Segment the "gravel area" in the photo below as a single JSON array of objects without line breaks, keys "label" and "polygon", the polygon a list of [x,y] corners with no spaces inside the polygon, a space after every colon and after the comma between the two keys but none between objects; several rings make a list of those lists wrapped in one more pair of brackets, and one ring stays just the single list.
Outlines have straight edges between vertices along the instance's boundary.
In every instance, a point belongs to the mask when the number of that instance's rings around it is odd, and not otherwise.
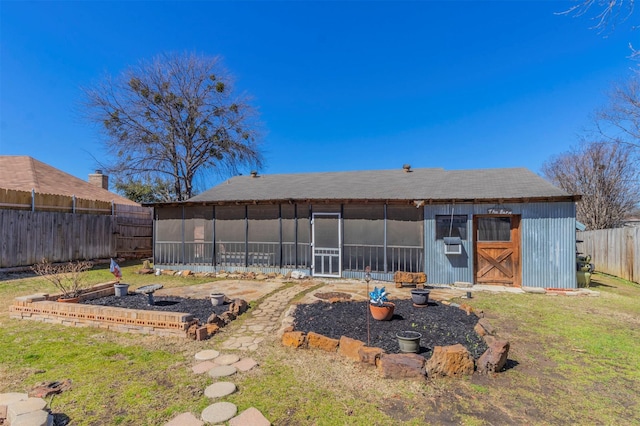
[{"label": "gravel area", "polygon": [[315,303],[298,305],[294,313],[295,323],[295,330],[306,332],[312,331],[337,340],[343,335],[367,343],[367,318],[369,318],[370,334],[370,346],[382,348],[386,353],[400,353],[396,333],[402,331],[416,331],[422,334],[420,342],[420,354],[429,359],[434,346],[445,346],[460,343],[468,349],[475,358],[479,357],[487,348],[483,340],[473,329],[479,318],[473,314],[469,315],[463,310],[431,301],[427,307],[414,307],[411,300],[391,300],[396,305],[393,318],[389,321],[378,321],[373,319],[368,311],[368,302],[354,302],[350,301],[331,303],[320,301]]},{"label": "gravel area", "polygon": [[119,307],[133,309],[174,312],[190,313],[202,323],[206,322],[210,315],[214,313],[220,315],[228,310],[228,304],[213,306],[210,299],[195,299],[172,296],[155,296],[154,299],[155,304],[151,307],[148,303],[148,299],[147,295],[141,294],[130,294],[122,297],[110,296],[81,302],[86,304]]}]

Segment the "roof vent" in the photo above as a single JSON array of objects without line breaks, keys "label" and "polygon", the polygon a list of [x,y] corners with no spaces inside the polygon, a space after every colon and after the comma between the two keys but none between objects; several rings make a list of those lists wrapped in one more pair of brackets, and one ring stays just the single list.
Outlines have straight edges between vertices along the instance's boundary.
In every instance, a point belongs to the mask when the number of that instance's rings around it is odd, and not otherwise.
[{"label": "roof vent", "polygon": [[251,171],[250,174],[252,178],[254,178],[258,177],[258,172],[254,170],[255,171]]},{"label": "roof vent", "polygon": [[403,167],[404,171],[408,173],[412,171],[411,169],[411,165],[409,164],[404,164]]}]

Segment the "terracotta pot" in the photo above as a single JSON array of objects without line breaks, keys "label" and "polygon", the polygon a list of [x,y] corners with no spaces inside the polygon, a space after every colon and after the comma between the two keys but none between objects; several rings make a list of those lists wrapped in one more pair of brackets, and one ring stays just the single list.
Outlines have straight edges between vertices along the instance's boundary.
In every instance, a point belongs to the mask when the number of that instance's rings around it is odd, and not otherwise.
[{"label": "terracotta pot", "polygon": [[381,305],[370,304],[370,310],[372,315],[374,319],[382,321],[388,321],[392,319],[394,312],[395,304],[391,302],[385,302]]},{"label": "terracotta pot", "polygon": [[57,302],[66,303],[79,303],[79,297],[75,297],[73,298],[59,298],[58,297]]}]

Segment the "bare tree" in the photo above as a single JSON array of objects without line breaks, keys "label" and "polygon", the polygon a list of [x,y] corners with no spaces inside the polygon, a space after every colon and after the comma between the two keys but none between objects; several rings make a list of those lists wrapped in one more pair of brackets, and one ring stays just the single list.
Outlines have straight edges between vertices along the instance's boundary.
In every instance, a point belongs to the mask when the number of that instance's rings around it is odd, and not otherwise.
[{"label": "bare tree", "polygon": [[596,124],[598,133],[609,141],[628,144],[640,150],[640,73],[634,72],[627,81],[621,84],[617,85],[609,92],[608,103],[596,113]]},{"label": "bare tree", "polygon": [[257,112],[249,103],[247,97],[234,94],[230,75],[221,67],[219,58],[185,54],[164,54],[130,68],[116,78],[108,76],[94,87],[84,89],[88,118],[99,125],[105,136],[110,159],[104,167],[122,181],[157,180],[171,182],[174,199],[180,201],[195,195],[194,180],[205,173],[213,171],[223,174],[237,173],[240,167],[260,167],[262,158],[257,145]]},{"label": "bare tree", "polygon": [[577,219],[586,225],[588,230],[612,228],[620,225],[627,214],[631,212],[640,201],[640,173],[636,166],[637,162],[633,161],[634,151],[630,146],[618,143],[592,142],[583,144],[546,162],[542,169],[544,176],[549,180],[569,193],[582,195],[582,199],[577,208]]},{"label": "bare tree", "polygon": [[574,5],[558,14],[563,15],[569,15],[579,17],[586,16],[595,22],[591,28],[601,33],[608,30],[613,30],[618,23],[626,21],[633,13],[635,4],[635,0],[577,0]]}]

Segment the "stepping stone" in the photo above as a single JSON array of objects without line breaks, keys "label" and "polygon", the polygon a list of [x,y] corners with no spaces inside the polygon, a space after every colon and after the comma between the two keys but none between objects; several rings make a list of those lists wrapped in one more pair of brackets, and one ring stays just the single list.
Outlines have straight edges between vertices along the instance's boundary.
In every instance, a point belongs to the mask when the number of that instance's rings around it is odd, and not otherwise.
[{"label": "stepping stone", "polygon": [[195,365],[192,367],[192,371],[196,374],[201,374],[206,372],[217,366],[217,365],[210,361],[205,361]]},{"label": "stepping stone", "polygon": [[239,361],[240,357],[236,354],[229,354],[225,355],[222,355],[215,359],[215,364],[220,365],[230,365],[235,363]]},{"label": "stepping stone", "polygon": [[271,424],[264,416],[260,411],[253,407],[251,407],[244,411],[239,415],[233,418],[229,422],[229,426],[270,426]]},{"label": "stepping stone", "polygon": [[200,361],[204,361],[211,360],[217,358],[220,354],[218,351],[214,350],[204,350],[195,354],[195,359]]},{"label": "stepping stone", "polygon": [[228,420],[234,417],[237,413],[237,409],[236,405],[228,402],[219,402],[211,405],[204,409],[201,415],[201,419],[208,423],[214,423],[214,424],[226,422]]},{"label": "stepping stone", "polygon": [[31,397],[25,400],[17,401],[7,405],[7,417],[9,420],[9,424],[11,424],[20,416],[33,412],[41,410],[45,408],[47,404],[45,400],[41,398],[31,398]]},{"label": "stepping stone", "polygon": [[231,394],[235,392],[237,388],[235,384],[231,382],[216,382],[206,388],[204,392],[205,396],[212,398],[218,398],[226,396]]},{"label": "stepping stone", "polygon": [[224,365],[226,366],[216,366],[209,370],[209,376],[213,377],[213,378],[230,376],[236,373],[237,371],[236,367],[228,365]]},{"label": "stepping stone", "polygon": [[14,426],[49,426],[53,425],[53,416],[46,411],[42,410],[37,410],[22,414],[16,417],[12,420],[10,424]]},{"label": "stepping stone", "polygon": [[205,422],[195,417],[192,413],[184,413],[180,414],[164,425],[165,426],[203,426]]},{"label": "stepping stone", "polygon": [[245,372],[250,370],[258,365],[258,364],[254,359],[250,358],[244,358],[239,361],[233,364],[232,365],[237,368],[238,371]]}]

